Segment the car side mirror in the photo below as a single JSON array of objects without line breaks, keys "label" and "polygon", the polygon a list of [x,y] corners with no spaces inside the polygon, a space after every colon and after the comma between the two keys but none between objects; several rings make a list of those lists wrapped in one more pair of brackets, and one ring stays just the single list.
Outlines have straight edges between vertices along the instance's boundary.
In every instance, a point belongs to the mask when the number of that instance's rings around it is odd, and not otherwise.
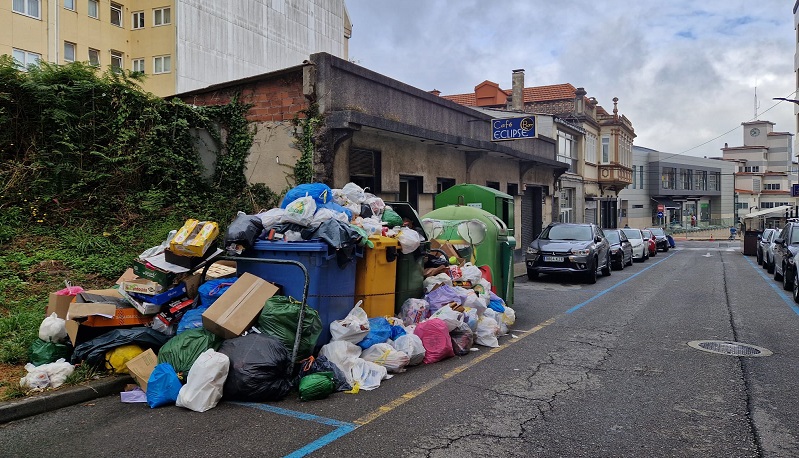
[{"label": "car side mirror", "polygon": [[782,245],[784,242],[784,240],[780,238],[778,238],[774,240],[774,243],[777,244]]},{"label": "car side mirror", "polygon": [[595,236],[594,240],[597,244],[598,243],[602,242],[602,237],[600,236]]}]

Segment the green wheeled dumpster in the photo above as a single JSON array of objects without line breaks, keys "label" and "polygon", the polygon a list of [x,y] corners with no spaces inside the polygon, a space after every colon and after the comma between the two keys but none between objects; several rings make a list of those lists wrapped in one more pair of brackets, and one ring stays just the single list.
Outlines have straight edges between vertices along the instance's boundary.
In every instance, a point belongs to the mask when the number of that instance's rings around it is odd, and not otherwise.
[{"label": "green wheeled dumpster", "polygon": [[505,301],[507,305],[512,306],[513,302],[514,277],[513,272],[513,252],[516,241],[503,221],[498,217],[484,210],[472,206],[456,205],[437,209],[423,216],[422,223],[430,238],[440,243],[451,243],[462,257],[479,267],[488,266],[490,270],[492,287],[495,293]]},{"label": "green wheeled dumpster", "polygon": [[402,305],[408,298],[422,298],[425,292],[423,284],[424,278],[424,268],[425,254],[429,249],[430,243],[421,223],[418,213],[408,202],[384,202],[389,206],[405,221],[410,221],[409,224],[422,235],[423,240],[418,249],[411,253],[407,254],[402,253],[401,249],[397,248],[395,291],[395,313],[399,313]]},{"label": "green wheeled dumpster", "polygon": [[514,198],[507,194],[489,187],[473,184],[464,183],[453,186],[435,196],[435,208],[438,209],[453,205],[460,205],[479,208],[498,217],[506,225],[509,236],[514,236],[514,229],[515,225],[514,216]]}]

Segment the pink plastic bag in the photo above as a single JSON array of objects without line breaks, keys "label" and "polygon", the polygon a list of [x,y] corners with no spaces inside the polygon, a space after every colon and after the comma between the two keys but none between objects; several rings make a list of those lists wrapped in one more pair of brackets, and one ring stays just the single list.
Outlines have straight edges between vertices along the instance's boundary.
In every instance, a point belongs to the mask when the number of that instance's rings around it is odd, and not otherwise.
[{"label": "pink plastic bag", "polygon": [[57,295],[68,296],[74,296],[84,291],[83,287],[77,286],[69,286],[65,288],[56,292],[55,294]]},{"label": "pink plastic bag", "polygon": [[437,362],[454,356],[454,353],[448,328],[446,323],[440,319],[436,318],[432,318],[416,325],[414,332],[422,341],[425,350],[424,363],[429,364]]}]

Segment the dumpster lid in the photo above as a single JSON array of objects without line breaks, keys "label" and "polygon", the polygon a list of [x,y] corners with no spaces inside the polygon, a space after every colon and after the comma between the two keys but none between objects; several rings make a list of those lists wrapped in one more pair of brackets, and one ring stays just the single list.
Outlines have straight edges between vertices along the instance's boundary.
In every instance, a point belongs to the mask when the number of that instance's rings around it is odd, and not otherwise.
[{"label": "dumpster lid", "polygon": [[385,204],[390,207],[402,218],[408,218],[414,223],[414,229],[420,230],[425,240],[429,240],[429,234],[427,234],[422,224],[417,211],[413,208],[409,202],[387,202],[386,200]]}]

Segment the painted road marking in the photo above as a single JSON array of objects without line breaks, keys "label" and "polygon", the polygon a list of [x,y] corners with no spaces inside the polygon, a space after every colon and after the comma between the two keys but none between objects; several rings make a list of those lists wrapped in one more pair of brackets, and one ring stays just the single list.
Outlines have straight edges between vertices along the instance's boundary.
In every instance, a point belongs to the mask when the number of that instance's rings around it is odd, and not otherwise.
[{"label": "painted road marking", "polygon": [[769,284],[777,293],[790,308],[799,316],[799,307],[787,293],[779,287],[777,285],[774,281],[770,281],[770,279],[762,272],[764,272],[762,268],[754,263],[747,257],[745,257],[746,261],[757,271],[762,278],[766,280]]}]

